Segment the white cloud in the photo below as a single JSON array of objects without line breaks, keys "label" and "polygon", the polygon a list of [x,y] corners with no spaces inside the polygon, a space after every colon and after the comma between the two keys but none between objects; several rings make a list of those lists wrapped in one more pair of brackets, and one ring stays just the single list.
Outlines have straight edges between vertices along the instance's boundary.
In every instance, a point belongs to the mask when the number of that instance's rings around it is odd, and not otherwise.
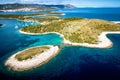
[{"label": "white cloud", "polygon": [[61,4],[65,1],[63,0],[20,0],[21,3],[32,3],[45,4]]},{"label": "white cloud", "polygon": [[38,0],[20,0],[21,3],[34,3],[38,2]]},{"label": "white cloud", "polygon": [[36,0],[34,0],[21,0],[21,2],[32,2]]}]

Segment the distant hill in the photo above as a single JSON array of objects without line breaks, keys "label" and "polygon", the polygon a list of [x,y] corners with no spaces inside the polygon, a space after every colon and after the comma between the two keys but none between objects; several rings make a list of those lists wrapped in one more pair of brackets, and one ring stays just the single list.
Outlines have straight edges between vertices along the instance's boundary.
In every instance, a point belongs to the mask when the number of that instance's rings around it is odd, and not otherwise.
[{"label": "distant hill", "polygon": [[46,10],[57,9],[70,8],[75,8],[75,6],[69,4],[65,5],[52,5],[38,4],[22,4],[18,3],[15,3],[11,4],[0,4],[0,11],[11,10],[25,11],[23,10],[27,11],[25,10],[31,10],[29,11],[34,10]]},{"label": "distant hill", "polygon": [[75,6],[68,4],[66,5],[41,5],[48,8],[56,9],[60,9],[69,8],[75,8]]}]

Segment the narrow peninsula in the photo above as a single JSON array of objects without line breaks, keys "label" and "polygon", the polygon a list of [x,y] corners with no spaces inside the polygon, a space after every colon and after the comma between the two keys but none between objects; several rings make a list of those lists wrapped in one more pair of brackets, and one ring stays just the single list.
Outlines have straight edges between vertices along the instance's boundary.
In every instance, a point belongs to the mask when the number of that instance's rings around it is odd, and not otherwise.
[{"label": "narrow peninsula", "polygon": [[120,25],[116,23],[103,20],[97,19],[91,19],[75,18],[61,18],[50,16],[52,17],[46,17],[38,19],[36,20],[38,21],[42,24],[41,25],[31,26],[26,26],[22,27],[22,29],[20,31],[21,33],[26,34],[33,35],[37,35],[51,33],[55,33],[60,35],[63,39],[63,43],[69,45],[81,46],[90,47],[103,48],[107,48],[112,46],[112,42],[105,36],[110,33],[115,34],[119,34],[120,32]]}]

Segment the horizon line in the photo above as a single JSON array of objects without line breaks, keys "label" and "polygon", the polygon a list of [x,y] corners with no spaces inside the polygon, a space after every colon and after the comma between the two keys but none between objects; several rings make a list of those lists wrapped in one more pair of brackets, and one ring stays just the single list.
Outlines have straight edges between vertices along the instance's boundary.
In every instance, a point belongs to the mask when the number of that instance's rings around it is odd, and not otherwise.
[{"label": "horizon line", "polygon": [[7,3],[0,3],[0,5],[5,4],[32,4],[45,5],[72,5],[76,7],[77,8],[120,8],[120,6],[77,6],[73,4],[50,4],[46,3],[48,4],[44,3],[26,3],[14,2],[9,2]]}]

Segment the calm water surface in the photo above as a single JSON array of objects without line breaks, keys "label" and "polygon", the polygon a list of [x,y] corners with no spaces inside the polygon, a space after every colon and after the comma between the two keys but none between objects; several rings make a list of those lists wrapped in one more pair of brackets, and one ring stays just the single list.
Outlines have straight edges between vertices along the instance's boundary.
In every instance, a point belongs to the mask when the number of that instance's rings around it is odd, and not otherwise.
[{"label": "calm water surface", "polygon": [[[37,36],[33,36],[21,34],[17,31],[23,26],[28,25],[37,25],[36,23],[32,22],[26,22],[18,21],[14,19],[0,19],[0,23],[4,24],[0,29],[0,80],[28,80],[26,79],[33,80],[120,80],[120,35],[116,34],[112,35],[107,35],[108,38],[114,43],[112,48],[105,49],[91,48],[81,47],[71,46],[67,47],[63,47],[63,48],[58,55],[51,60],[46,64],[40,67],[38,67],[34,69],[22,72],[15,72],[11,70],[4,66],[4,63],[8,57],[9,57],[13,54],[21,50],[23,50],[30,47],[42,45],[50,45],[50,44],[54,45],[58,45],[62,44],[62,39],[59,35],[53,34],[41,35]],[[112,21],[119,21],[120,19],[120,10],[119,8],[115,9],[90,9],[88,8],[84,9],[75,9],[70,10],[66,9],[64,10],[60,10],[58,11],[67,14],[60,17],[75,17],[94,18],[98,18],[107,20]],[[16,29],[15,26],[19,26]]]}]

